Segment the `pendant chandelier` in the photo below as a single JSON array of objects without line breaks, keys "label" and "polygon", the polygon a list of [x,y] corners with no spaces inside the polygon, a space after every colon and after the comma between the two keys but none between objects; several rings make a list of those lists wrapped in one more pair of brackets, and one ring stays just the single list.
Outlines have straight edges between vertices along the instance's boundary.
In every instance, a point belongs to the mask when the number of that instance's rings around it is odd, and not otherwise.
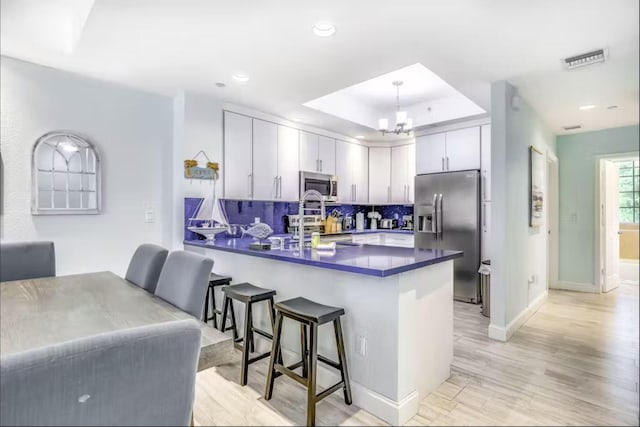
[{"label": "pendant chandelier", "polygon": [[397,104],[395,129],[389,129],[389,120],[386,118],[380,118],[378,122],[378,130],[384,135],[388,133],[393,133],[398,134],[404,133],[409,135],[413,126],[413,120],[408,117],[408,113],[405,111],[400,111],[400,104],[399,91],[400,87],[403,83],[403,81],[398,80],[391,82],[396,88],[396,98]]}]

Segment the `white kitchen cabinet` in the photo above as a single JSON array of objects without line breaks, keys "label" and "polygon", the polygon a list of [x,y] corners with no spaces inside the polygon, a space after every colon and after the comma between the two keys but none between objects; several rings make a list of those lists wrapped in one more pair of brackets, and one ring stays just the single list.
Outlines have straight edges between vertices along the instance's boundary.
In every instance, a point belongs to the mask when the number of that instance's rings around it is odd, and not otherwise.
[{"label": "white kitchen cabinet", "polygon": [[385,204],[391,202],[391,157],[392,149],[388,147],[371,147],[369,150],[369,203],[374,204]]},{"label": "white kitchen cabinet", "polygon": [[341,140],[336,140],[336,174],[338,178],[338,196],[339,202],[346,203],[350,203],[354,202],[352,163],[351,159],[352,155],[351,148],[352,144],[346,142]]},{"label": "white kitchen cabinet", "polygon": [[318,149],[318,144],[319,136],[305,131],[300,131],[299,142],[299,169],[302,171],[306,171],[319,172]]},{"label": "white kitchen cabinet", "polygon": [[446,159],[445,163],[447,171],[454,171],[476,169],[480,169],[480,130],[478,126],[467,128],[446,132]]},{"label": "white kitchen cabinet", "polygon": [[481,128],[481,154],[480,158],[481,168],[481,181],[482,201],[491,201],[491,125],[483,125]]},{"label": "white kitchen cabinet", "polygon": [[368,233],[370,234],[352,235],[352,242],[355,244],[382,245],[382,234],[374,233]]},{"label": "white kitchen cabinet", "polygon": [[336,145],[335,139],[310,133],[305,131],[300,131],[300,170],[324,173],[334,175],[335,173]]},{"label": "white kitchen cabinet", "polygon": [[446,140],[445,133],[438,133],[416,137],[416,170],[417,174],[422,174],[442,172],[445,171],[446,145]]},{"label": "white kitchen cabinet", "polygon": [[224,161],[222,168],[224,175],[224,192],[225,198],[232,199],[251,199],[252,193],[252,118],[246,116],[226,111],[224,113]]},{"label": "white kitchen cabinet", "polygon": [[410,234],[390,233],[384,233],[382,236],[382,245],[387,246],[397,247],[414,248],[414,235]]},{"label": "white kitchen cabinet", "polygon": [[294,201],[299,200],[299,130],[281,125],[277,125],[277,192],[276,196],[277,200]]},{"label": "white kitchen cabinet", "polygon": [[336,167],[335,161],[336,159],[336,140],[325,136],[319,136],[318,141],[318,158],[320,166],[320,172],[332,175],[335,175]]},{"label": "white kitchen cabinet", "polygon": [[391,201],[394,203],[413,203],[413,186],[415,174],[415,144],[408,144],[391,148]]},{"label": "white kitchen cabinet", "polygon": [[278,192],[278,125],[258,119],[253,119],[253,198],[260,200],[276,200]]},{"label": "white kitchen cabinet", "polygon": [[491,202],[482,202],[481,221],[481,227],[482,231],[481,236],[481,260],[487,260],[491,259],[491,250],[490,252],[491,244]]},{"label": "white kitchen cabinet", "polygon": [[353,167],[352,171],[353,175],[352,181],[353,181],[355,197],[354,200],[355,203],[368,203],[369,199],[369,149],[368,147],[356,144],[351,144]]}]

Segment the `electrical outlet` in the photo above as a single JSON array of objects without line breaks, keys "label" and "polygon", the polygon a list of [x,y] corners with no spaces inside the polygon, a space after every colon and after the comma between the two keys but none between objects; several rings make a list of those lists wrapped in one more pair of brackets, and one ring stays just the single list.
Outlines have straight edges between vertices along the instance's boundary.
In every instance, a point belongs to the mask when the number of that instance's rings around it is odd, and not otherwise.
[{"label": "electrical outlet", "polygon": [[147,223],[154,223],[155,221],[154,211],[151,209],[149,208],[145,210],[144,215],[144,222]]},{"label": "electrical outlet", "polygon": [[571,213],[569,219],[570,223],[577,224],[578,222],[578,214],[576,212],[572,212],[574,213]]},{"label": "electrical outlet", "polygon": [[261,222],[261,218],[259,217],[255,217],[254,219],[254,223],[256,223],[256,224]]}]

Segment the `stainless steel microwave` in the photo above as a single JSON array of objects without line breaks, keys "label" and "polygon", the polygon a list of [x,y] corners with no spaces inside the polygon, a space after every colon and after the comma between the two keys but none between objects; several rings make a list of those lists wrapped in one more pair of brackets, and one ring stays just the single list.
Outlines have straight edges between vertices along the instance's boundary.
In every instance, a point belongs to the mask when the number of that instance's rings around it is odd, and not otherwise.
[{"label": "stainless steel microwave", "polygon": [[337,176],[313,172],[300,171],[300,198],[307,190],[315,190],[322,194],[325,202],[338,202],[338,185]]}]

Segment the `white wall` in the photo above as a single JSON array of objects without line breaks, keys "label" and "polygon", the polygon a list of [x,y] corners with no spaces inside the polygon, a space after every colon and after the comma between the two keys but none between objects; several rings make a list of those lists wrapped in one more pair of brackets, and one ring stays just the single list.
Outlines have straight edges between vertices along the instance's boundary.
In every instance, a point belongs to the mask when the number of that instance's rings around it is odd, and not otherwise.
[{"label": "white wall", "polygon": [[[44,67],[2,56],[0,80],[1,123],[0,142],[4,169],[1,237],[3,241],[54,240],[56,247],[57,271],[59,275],[93,271],[110,270],[118,274],[125,273],[130,258],[137,245],[148,241],[169,246],[171,239],[171,179],[172,103],[170,99]],[[47,132],[61,129],[77,131],[89,137],[99,148],[103,167],[102,186],[103,212],[99,215],[72,215],[32,216],[30,212],[31,188],[31,150],[37,138]],[[144,223],[145,210],[151,208],[155,214],[155,223]]]},{"label": "white wall", "polygon": [[[534,110],[517,94],[517,90],[505,80],[492,84],[492,235],[491,322],[488,336],[505,341],[537,308],[547,295],[547,224],[537,228],[529,228],[529,146],[532,145],[546,153],[556,154],[555,137],[541,121]],[[536,279],[533,283],[529,283],[530,278]],[[515,105],[512,100],[517,97]]]}]

